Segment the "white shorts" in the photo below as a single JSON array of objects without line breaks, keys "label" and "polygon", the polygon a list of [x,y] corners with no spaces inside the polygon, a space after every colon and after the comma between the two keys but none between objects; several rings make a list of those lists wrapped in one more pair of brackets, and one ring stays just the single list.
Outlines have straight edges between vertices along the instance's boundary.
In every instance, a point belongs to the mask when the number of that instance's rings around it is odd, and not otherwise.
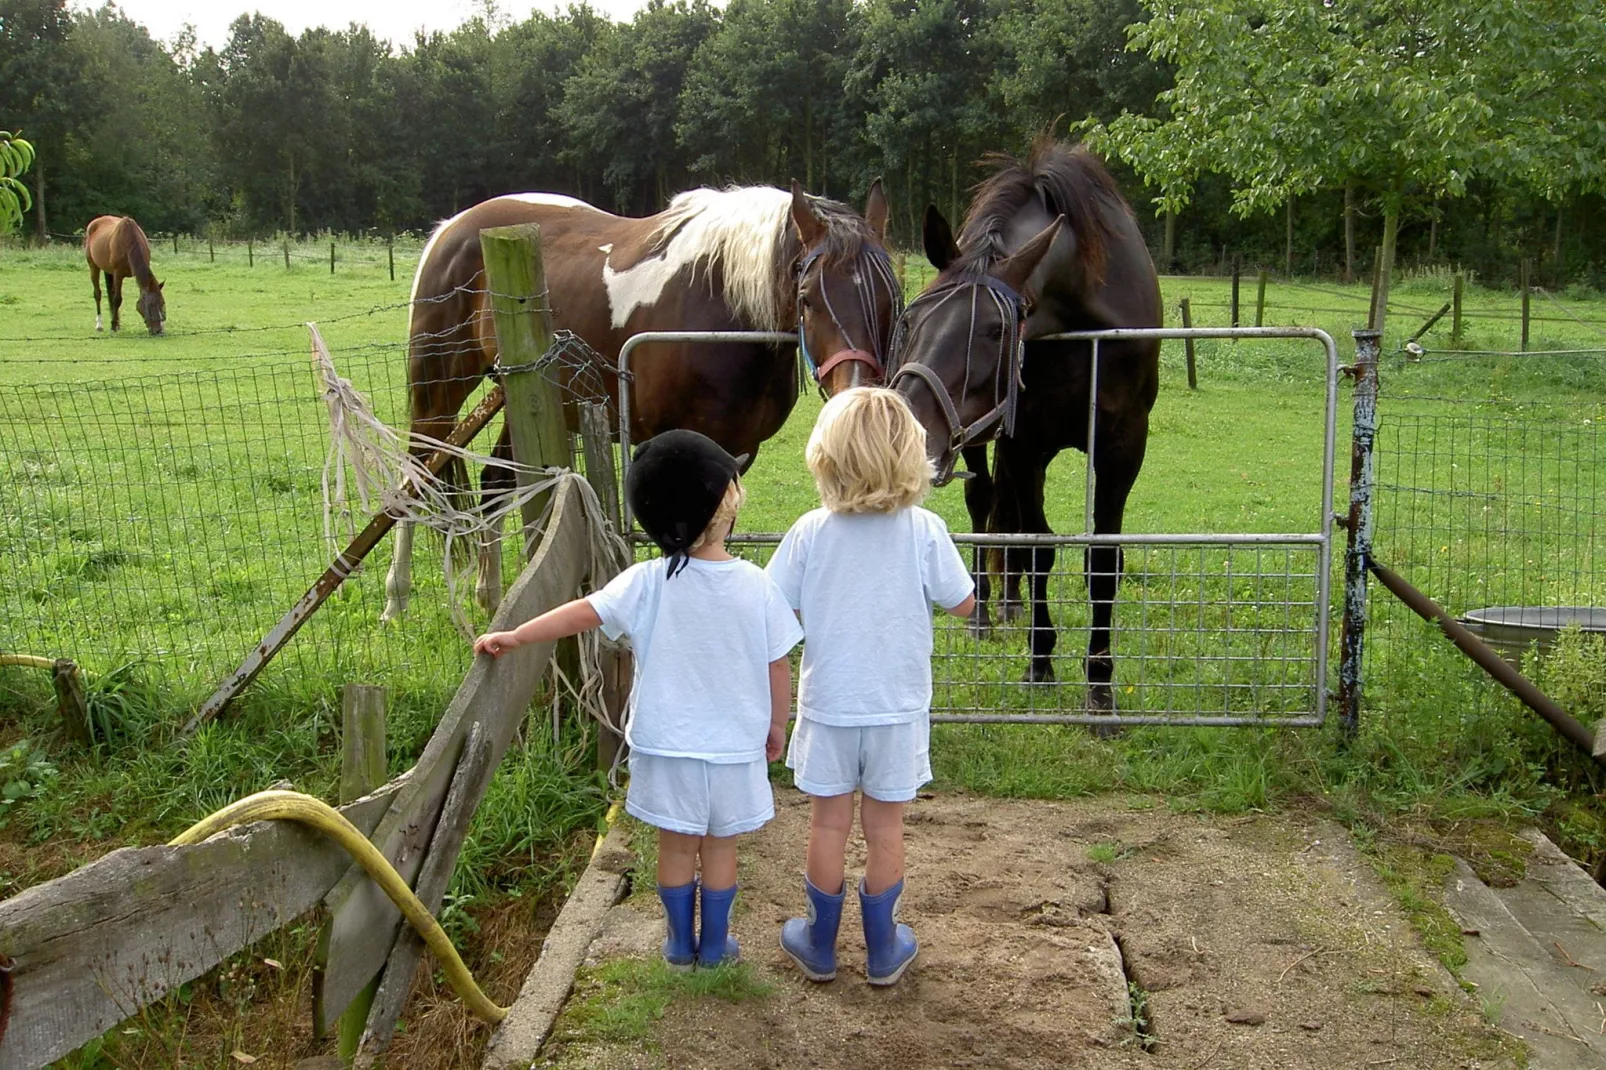
[{"label": "white shorts", "polygon": [[933,779],[929,758],[929,719],[922,717],[914,721],[899,724],[864,726],[833,726],[799,718],[792,733],[786,763],[794,772],[795,786],[810,796],[828,797],[858,791],[881,802],[906,802],[912,800],[921,786]]},{"label": "white shorts", "polygon": [[657,828],[688,835],[726,837],[754,831],[774,817],[773,795],[768,779],[767,763],[762,760],[738,763],[717,763],[693,758],[671,757],[632,753],[629,758],[630,777],[626,805],[627,813]]}]

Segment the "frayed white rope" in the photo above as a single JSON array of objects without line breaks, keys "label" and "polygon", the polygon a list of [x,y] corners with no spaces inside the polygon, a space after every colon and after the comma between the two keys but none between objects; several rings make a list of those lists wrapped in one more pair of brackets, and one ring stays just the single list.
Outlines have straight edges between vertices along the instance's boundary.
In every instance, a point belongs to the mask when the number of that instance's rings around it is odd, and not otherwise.
[{"label": "frayed white rope", "polygon": [[[401,521],[421,524],[444,535],[443,567],[452,622],[467,641],[475,633],[457,594],[459,573],[469,567],[474,555],[456,552],[457,540],[468,540],[476,550],[491,545],[490,535],[500,533],[509,514],[519,512],[534,497],[556,491],[560,483],[571,482],[587,517],[589,558],[585,581],[595,589],[631,563],[631,549],[609,523],[594,490],[583,477],[569,468],[537,468],[482,454],[413,432],[404,437],[374,416],[366,398],[339,372],[315,324],[308,322],[312,358],[328,413],[331,438],[321,477],[324,509],[324,534],[334,553],[339,550],[336,514],[344,518],[348,538],[355,532],[356,513],[385,513]],[[467,463],[495,464],[528,478],[528,482],[492,500],[488,508],[462,509],[456,503],[460,493],[430,471],[424,459],[437,450]],[[603,637],[589,633],[581,636],[579,678],[571,681],[554,659],[550,662],[556,690],[568,694],[576,706],[622,737],[626,713],[610,715],[603,701],[603,682],[599,665]],[[544,529],[558,495],[551,493],[535,528]]]}]

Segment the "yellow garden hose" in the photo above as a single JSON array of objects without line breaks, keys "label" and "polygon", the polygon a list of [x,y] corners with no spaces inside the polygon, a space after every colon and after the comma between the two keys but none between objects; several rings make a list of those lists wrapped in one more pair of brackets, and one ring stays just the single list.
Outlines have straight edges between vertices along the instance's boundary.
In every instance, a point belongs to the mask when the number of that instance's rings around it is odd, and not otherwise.
[{"label": "yellow garden hose", "polygon": [[438,922],[374,845],[339,812],[316,798],[293,791],[269,790],[246,797],[205,818],[171,841],[169,846],[188,846],[198,844],[231,827],[263,820],[287,820],[299,822],[324,833],[343,847],[398,907],[442,967],[450,986],[474,1016],[494,1024],[505,1018],[509,1010],[495,1004],[481,990]]},{"label": "yellow garden hose", "polygon": [[54,659],[34,655],[18,654],[0,654],[0,667],[22,667],[49,670],[53,669],[56,663]]},{"label": "yellow garden hose", "polygon": [[[336,809],[315,798],[297,791],[269,790],[246,797],[205,818],[170,841],[169,846],[194,846],[229,828],[262,820],[292,820],[320,831],[342,846],[398,907],[442,967],[451,988],[474,1016],[493,1024],[503,1021],[509,1010],[495,1004],[483,993],[438,922],[372,842]],[[605,823],[611,829],[622,806],[616,801],[607,812]],[[591,855],[594,859],[607,832],[599,834]]]}]

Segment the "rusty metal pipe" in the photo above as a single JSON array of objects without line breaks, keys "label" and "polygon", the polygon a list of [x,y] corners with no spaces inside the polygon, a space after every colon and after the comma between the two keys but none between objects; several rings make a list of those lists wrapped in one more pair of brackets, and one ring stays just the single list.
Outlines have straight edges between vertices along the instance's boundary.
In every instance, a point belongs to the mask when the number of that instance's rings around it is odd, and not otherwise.
[{"label": "rusty metal pipe", "polygon": [[1606,759],[1594,755],[1592,732],[1456,620],[1430,598],[1390,569],[1372,560],[1369,564],[1370,570],[1389,591],[1425,620],[1438,624],[1446,637],[1481,668],[1570,741],[1601,764],[1606,764]]}]

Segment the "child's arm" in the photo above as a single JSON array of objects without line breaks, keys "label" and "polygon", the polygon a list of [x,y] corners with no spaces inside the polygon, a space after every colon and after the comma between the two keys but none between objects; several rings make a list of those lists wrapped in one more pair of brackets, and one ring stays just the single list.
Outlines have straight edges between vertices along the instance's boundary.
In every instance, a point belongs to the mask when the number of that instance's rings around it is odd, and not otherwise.
[{"label": "child's arm", "polygon": [[785,727],[791,711],[791,676],[789,659],[783,656],[769,664],[769,677],[772,708],[772,714],[766,746],[766,758],[770,761],[778,760],[783,750],[785,739]]},{"label": "child's arm", "polygon": [[474,641],[475,654],[489,654],[496,656],[522,645],[552,641],[596,628],[602,624],[601,619],[589,601],[583,598],[572,601],[528,621],[510,631],[491,632],[480,636]]},{"label": "child's arm", "polygon": [[975,597],[973,593],[960,603],[954,606],[945,608],[945,612],[955,617],[963,618],[969,617],[974,610],[976,603]]}]

